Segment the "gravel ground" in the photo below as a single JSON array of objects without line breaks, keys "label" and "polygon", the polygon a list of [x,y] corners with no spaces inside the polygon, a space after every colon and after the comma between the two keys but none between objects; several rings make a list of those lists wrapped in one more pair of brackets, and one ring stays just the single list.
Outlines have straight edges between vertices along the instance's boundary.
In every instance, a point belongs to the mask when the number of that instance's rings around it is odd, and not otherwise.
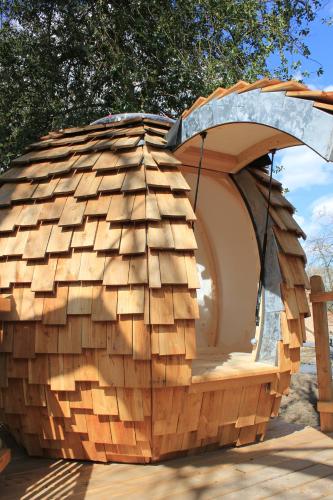
[{"label": "gravel ground", "polygon": [[[316,410],[317,398],[318,398],[316,368],[315,348],[313,342],[308,342],[305,346],[301,348],[301,369],[299,373],[293,375],[289,395],[283,397],[281,405],[280,417],[291,423],[298,423],[304,425],[319,426],[319,415]],[[333,365],[333,351],[331,348],[331,357]]]},{"label": "gravel ground", "polygon": [[315,374],[303,373],[301,372],[293,375],[289,395],[283,396],[280,411],[280,417],[287,422],[301,424],[301,425],[318,426],[319,424],[319,415],[316,410],[317,398],[317,382]]}]

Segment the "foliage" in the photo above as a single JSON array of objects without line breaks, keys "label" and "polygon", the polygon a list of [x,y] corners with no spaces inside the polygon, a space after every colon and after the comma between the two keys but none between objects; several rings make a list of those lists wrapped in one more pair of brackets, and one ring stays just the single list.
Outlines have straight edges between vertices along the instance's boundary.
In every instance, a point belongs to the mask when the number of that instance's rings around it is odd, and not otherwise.
[{"label": "foliage", "polygon": [[[231,85],[240,79],[252,81],[272,73],[286,79],[300,67],[299,59],[310,54],[304,40],[308,32],[309,26],[322,2],[318,0],[148,0],[5,0],[0,0],[0,152],[2,165],[6,165],[11,157],[37,136],[51,129],[85,123],[110,112],[143,111],[177,115],[199,95],[206,95],[218,86]],[[286,54],[293,54],[295,61],[289,69]],[[275,59],[278,65],[270,71]]]}]

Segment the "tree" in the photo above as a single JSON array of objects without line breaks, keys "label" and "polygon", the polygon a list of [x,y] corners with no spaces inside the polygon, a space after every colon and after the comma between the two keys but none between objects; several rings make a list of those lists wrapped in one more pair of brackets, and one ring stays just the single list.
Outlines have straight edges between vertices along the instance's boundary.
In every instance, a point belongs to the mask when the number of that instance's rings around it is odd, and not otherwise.
[{"label": "tree", "polygon": [[[307,270],[309,275],[313,275],[317,274],[322,276],[326,290],[333,291],[333,218],[324,213],[318,215],[316,235],[312,236],[307,243],[306,248],[307,254],[309,257],[308,269]],[[329,311],[333,312],[333,301],[328,304]]]},{"label": "tree", "polygon": [[[111,112],[141,111],[163,113],[176,116],[199,95],[206,95],[216,87],[231,85],[240,79],[252,80],[273,74],[287,79],[300,65],[300,58],[309,56],[309,50],[304,42],[309,26],[321,4],[320,0],[148,0],[0,0],[0,152],[2,165],[7,165],[11,157],[39,135],[55,128],[85,123]],[[267,60],[274,54],[280,62],[270,71]],[[296,60],[291,68],[288,64],[286,55],[292,53]]]}]

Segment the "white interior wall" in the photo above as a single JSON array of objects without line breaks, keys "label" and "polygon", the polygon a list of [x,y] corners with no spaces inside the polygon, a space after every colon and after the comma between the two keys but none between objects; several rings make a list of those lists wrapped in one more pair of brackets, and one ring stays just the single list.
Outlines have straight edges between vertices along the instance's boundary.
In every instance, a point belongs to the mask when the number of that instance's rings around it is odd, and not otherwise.
[{"label": "white interior wall", "polygon": [[[198,295],[200,307],[200,318],[196,325],[198,347],[199,353],[212,352],[251,352],[251,339],[255,334],[255,311],[257,287],[260,270],[260,263],[257,242],[251,218],[241,196],[229,176],[225,174],[204,171],[201,176],[197,209],[198,221],[195,226],[195,232],[199,248],[196,254],[201,285]],[[183,172],[192,189],[190,196],[194,196],[198,171]]]}]

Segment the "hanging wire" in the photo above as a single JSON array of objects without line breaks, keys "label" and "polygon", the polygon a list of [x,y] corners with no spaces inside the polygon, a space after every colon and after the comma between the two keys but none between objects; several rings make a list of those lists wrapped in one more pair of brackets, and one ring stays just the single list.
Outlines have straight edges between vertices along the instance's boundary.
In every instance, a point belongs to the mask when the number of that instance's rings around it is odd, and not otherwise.
[{"label": "hanging wire", "polygon": [[201,174],[204,149],[204,144],[207,134],[206,130],[200,133],[201,141],[201,146],[199,163],[198,168],[198,175],[197,179],[195,195],[193,211],[196,212],[197,203],[198,199],[199,186]]},{"label": "hanging wire", "polygon": [[275,149],[271,151],[271,162],[269,184],[269,188],[267,209],[266,214],[265,229],[264,233],[262,255],[260,276],[257,296],[256,309],[256,326],[259,326],[260,320],[260,310],[262,295],[262,289],[265,282],[266,266],[266,255],[267,249],[268,229],[269,215],[271,203],[272,179],[273,172],[274,168],[274,160],[276,151]]}]

